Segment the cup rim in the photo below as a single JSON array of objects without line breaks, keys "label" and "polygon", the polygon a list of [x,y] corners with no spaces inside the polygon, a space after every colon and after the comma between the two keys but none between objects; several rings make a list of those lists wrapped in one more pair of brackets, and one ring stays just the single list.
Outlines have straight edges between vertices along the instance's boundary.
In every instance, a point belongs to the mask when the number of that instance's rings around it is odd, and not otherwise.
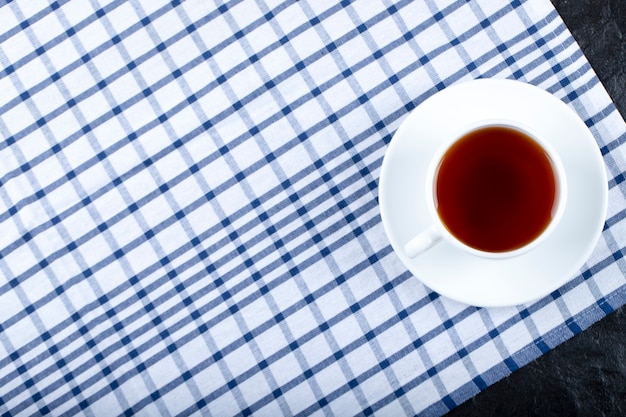
[{"label": "cup rim", "polygon": [[[456,134],[450,135],[450,139],[444,142],[435,153],[427,170],[426,181],[427,199],[427,206],[431,217],[439,232],[445,240],[457,247],[471,254],[485,258],[494,259],[504,259],[518,256],[535,248],[548,237],[557,226],[564,213],[567,199],[567,180],[564,167],[558,154],[550,144],[528,126],[515,120],[505,119],[485,119],[468,125],[458,130]],[[441,159],[445,154],[457,141],[474,131],[491,127],[505,127],[520,131],[536,142],[546,153],[551,161],[557,185],[557,204],[553,211],[552,219],[549,224],[540,234],[527,244],[514,250],[499,252],[493,252],[481,250],[468,245],[457,238],[444,224],[439,216],[435,204],[435,179]]]}]

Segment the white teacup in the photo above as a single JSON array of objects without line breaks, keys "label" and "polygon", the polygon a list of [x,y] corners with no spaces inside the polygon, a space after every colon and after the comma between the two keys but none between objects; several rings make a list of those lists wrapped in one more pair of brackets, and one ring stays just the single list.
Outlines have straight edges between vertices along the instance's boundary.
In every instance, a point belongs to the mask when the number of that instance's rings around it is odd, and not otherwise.
[{"label": "white teacup", "polygon": [[[564,169],[558,155],[550,145],[529,128],[515,121],[505,120],[488,120],[468,126],[442,144],[433,157],[427,171],[425,193],[423,197],[426,200],[432,224],[405,244],[404,249],[406,255],[412,258],[426,251],[442,239],[470,254],[486,258],[499,259],[516,256],[535,248],[553,232],[562,217],[567,199],[567,183]],[[492,185],[497,183],[498,175],[478,176],[474,168],[481,167],[483,174],[492,172],[483,167],[495,160],[481,157],[484,153],[473,151],[476,161],[467,153],[459,153],[472,149],[468,138],[489,135],[494,136],[496,131],[502,134],[512,134],[511,138],[519,136],[520,146],[515,152],[508,151],[512,158],[509,162],[505,157],[500,158],[499,162],[507,161],[492,171],[505,178],[519,178],[521,182],[511,181],[517,184],[521,184],[519,196],[510,191],[514,184],[507,184],[506,198],[513,198],[526,204],[530,208],[521,214],[522,220],[533,217],[545,219],[539,226],[538,221],[528,222],[527,230],[512,221],[500,218],[492,220],[500,222],[505,221],[504,225],[490,224],[489,216],[470,214],[476,212],[485,201],[495,202],[491,210],[496,210],[502,200],[502,207],[514,207],[518,211],[526,205],[507,205],[503,203],[505,196],[502,188]],[[473,188],[462,187],[463,181],[445,183],[439,176],[454,177],[448,173],[451,161],[463,161],[456,165],[473,166],[465,174],[459,173],[458,178],[468,178],[472,186],[479,184],[475,195],[470,192],[464,200],[453,193],[451,198],[441,201],[467,201],[469,204],[456,204],[448,210],[458,214],[457,218],[468,220],[452,222],[455,216],[450,216],[446,219],[444,207],[440,207],[439,197],[446,194],[436,188],[449,183],[454,183],[460,194],[466,194],[467,189]],[[542,164],[528,165],[522,156],[527,146],[531,155],[538,156],[540,152],[547,158],[552,176],[550,179],[544,166],[541,178],[534,169]],[[553,191],[552,197],[544,196],[542,200],[553,202],[549,207],[545,203],[540,210],[531,204],[534,188],[545,188]],[[529,234],[519,241],[500,245],[500,241],[516,234]],[[496,144],[487,148],[488,152],[514,142],[496,141],[493,137],[489,143]],[[477,230],[472,233],[461,232],[466,229]],[[510,167],[525,167],[517,172]],[[458,224],[466,224],[472,227],[458,227]],[[537,187],[529,187],[533,180]],[[490,183],[490,188],[481,185]],[[475,223],[474,218],[483,223]],[[493,242],[488,242],[493,234]],[[484,177],[486,181],[477,181]],[[478,195],[486,196],[481,199]],[[481,224],[485,227],[476,227]]]}]

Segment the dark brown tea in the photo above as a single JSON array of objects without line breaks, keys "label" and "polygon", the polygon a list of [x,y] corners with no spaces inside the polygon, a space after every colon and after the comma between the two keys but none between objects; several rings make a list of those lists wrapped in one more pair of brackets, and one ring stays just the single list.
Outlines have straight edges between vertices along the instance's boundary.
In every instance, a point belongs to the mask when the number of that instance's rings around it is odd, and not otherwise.
[{"label": "dark brown tea", "polygon": [[491,126],[472,131],[453,144],[444,155],[437,172],[435,183],[435,204],[439,215],[446,228],[460,241],[473,248],[489,252],[503,252],[518,249],[530,243],[544,231],[552,219],[558,192],[552,161],[539,144],[524,133],[509,127]]}]

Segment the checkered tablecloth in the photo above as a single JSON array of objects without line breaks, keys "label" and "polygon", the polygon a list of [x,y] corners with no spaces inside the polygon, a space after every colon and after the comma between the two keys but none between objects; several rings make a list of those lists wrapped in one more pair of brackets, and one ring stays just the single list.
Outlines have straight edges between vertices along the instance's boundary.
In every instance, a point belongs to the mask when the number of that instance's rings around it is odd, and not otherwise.
[{"label": "checkered tablecloth", "polygon": [[[170,416],[291,415],[441,415],[593,323],[626,302],[623,249],[626,243],[625,124],[549,0],[506,1],[400,0],[232,0],[228,2],[200,0],[13,0],[0,5],[0,415]],[[517,78],[549,91],[572,107],[590,128],[603,154],[609,177],[609,212],[601,240],[579,274],[564,287],[536,303],[513,308],[483,309],[455,303],[427,289],[401,265],[383,230],[377,199],[381,161],[394,132],[410,111],[429,96],[451,84],[480,77]]]}]

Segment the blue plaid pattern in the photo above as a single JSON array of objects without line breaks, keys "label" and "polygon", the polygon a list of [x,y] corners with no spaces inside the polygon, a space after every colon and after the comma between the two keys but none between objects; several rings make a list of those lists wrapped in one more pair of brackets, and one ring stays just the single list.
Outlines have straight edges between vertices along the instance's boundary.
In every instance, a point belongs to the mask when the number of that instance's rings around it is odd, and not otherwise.
[{"label": "blue plaid pattern", "polygon": [[[223,2],[130,0],[41,1],[13,0],[0,7],[0,415],[273,415],[441,415],[626,303],[624,247],[626,243],[625,125],[570,34],[548,1],[382,0],[307,1],[233,0]],[[410,110],[435,92],[457,82],[481,77],[517,78],[548,90],[576,110],[595,135],[609,171],[609,212],[602,238],[584,268],[565,286],[537,303],[513,308],[481,309],[455,303],[432,292],[406,271],[392,251],[381,224],[376,190],[383,156],[393,133]]]}]

